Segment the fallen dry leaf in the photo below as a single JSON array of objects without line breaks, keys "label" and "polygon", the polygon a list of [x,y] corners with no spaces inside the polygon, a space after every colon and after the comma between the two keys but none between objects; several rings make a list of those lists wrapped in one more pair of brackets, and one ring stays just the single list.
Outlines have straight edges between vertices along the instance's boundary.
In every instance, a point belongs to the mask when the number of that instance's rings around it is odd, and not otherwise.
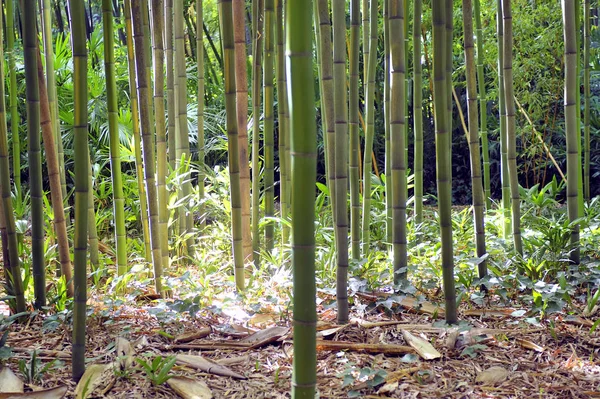
[{"label": "fallen dry leaf", "polygon": [[106,380],[103,378],[101,378],[107,370],[111,369],[113,365],[111,364],[93,364],[88,366],[85,372],[81,378],[75,390],[76,399],[85,399],[89,397],[95,389],[99,387]]},{"label": "fallen dry leaf", "polygon": [[5,367],[0,370],[0,392],[7,393],[19,393],[23,392],[24,388],[24,384],[22,380],[15,375],[9,368]]},{"label": "fallen dry leaf", "polygon": [[34,392],[20,393],[0,393],[0,399],[59,399],[63,398],[66,394],[68,390],[68,386],[61,386],[53,388]]},{"label": "fallen dry leaf", "polygon": [[246,379],[246,377],[240,374],[233,371],[225,366],[212,361],[205,358],[201,356],[191,355],[186,355],[180,354],[176,356],[177,364],[186,366],[212,374],[236,378],[239,379]]},{"label": "fallen dry leaf", "polygon": [[206,327],[202,328],[197,331],[186,333],[178,336],[174,338],[174,343],[185,343],[190,342],[194,340],[203,338],[209,336],[212,331],[210,327]]},{"label": "fallen dry leaf", "polygon": [[494,385],[502,382],[506,380],[509,374],[507,370],[502,367],[498,366],[493,366],[479,373],[476,378],[476,382],[481,382],[485,385]]},{"label": "fallen dry leaf", "polygon": [[428,360],[436,359],[441,357],[441,354],[427,341],[419,337],[413,335],[409,332],[403,329],[402,333],[406,341],[409,345],[415,349],[415,350],[423,359]]},{"label": "fallen dry leaf", "polygon": [[168,385],[180,396],[184,399],[212,399],[213,397],[212,391],[210,389],[204,382],[200,380],[196,380],[184,377],[173,377],[168,380]]},{"label": "fallen dry leaf", "polygon": [[539,352],[543,352],[544,348],[528,340],[523,339],[519,338],[516,338],[515,341],[517,344],[526,349],[535,350],[533,351]]}]

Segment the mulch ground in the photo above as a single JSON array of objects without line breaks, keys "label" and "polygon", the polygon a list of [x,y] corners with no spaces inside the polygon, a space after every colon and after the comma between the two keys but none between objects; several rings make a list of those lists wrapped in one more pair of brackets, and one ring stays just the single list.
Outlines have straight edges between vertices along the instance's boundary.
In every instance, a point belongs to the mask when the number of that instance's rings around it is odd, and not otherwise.
[{"label": "mulch ground", "polygon": [[[481,310],[461,308],[461,321],[471,327],[447,329],[434,321],[431,315],[407,311],[390,316],[377,311],[369,315],[352,314],[351,323],[342,328],[336,328],[332,310],[320,310],[319,315],[319,330],[323,331],[321,340],[370,345],[377,347],[407,346],[402,329],[430,342],[441,356],[432,360],[424,360],[421,356],[380,353],[369,353],[354,349],[318,350],[317,381],[320,398],[589,398],[600,397],[600,367],[597,360],[600,347],[600,335],[596,332],[590,334],[591,320],[563,315],[552,315],[553,327],[530,325],[521,317],[511,315],[512,309]],[[113,309],[109,317],[99,316],[102,309],[99,304],[96,314],[88,319],[87,359],[92,363],[109,363],[115,360],[114,341],[119,336],[138,343],[136,356],[147,354],[167,356],[175,354],[191,354],[226,363],[228,368],[247,379],[220,376],[179,365],[174,366],[170,373],[204,381],[212,391],[214,398],[290,398],[293,349],[290,333],[284,334],[274,342],[255,348],[227,348],[203,350],[174,349],[173,338],[211,327],[210,335],[188,343],[192,346],[198,344],[236,342],[249,333],[276,325],[290,327],[290,321],[282,320],[280,315],[260,314],[242,324],[229,317],[202,311],[196,319],[185,319],[167,323],[160,322],[141,305],[125,306]],[[74,398],[75,385],[70,378],[71,332],[66,323],[53,332],[42,331],[42,319],[38,319],[28,324],[12,326],[7,343],[13,350],[13,356],[6,364],[19,376],[18,359],[27,361],[35,348],[44,363],[59,358],[64,366],[48,372],[35,388],[69,385],[68,398]],[[124,375],[107,378],[96,397],[115,398],[177,398],[177,394],[166,384],[158,387],[152,386],[139,366]],[[496,374],[491,379],[483,373],[493,367]],[[379,381],[369,380],[379,370]]]}]

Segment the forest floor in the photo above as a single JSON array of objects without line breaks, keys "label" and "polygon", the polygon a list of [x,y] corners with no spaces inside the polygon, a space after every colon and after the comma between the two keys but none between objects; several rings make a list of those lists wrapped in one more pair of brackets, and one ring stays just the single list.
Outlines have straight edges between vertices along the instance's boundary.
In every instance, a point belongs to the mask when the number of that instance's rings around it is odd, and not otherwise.
[{"label": "forest floor", "polygon": [[[317,385],[320,398],[600,398],[600,366],[597,361],[600,344],[600,335],[593,328],[593,321],[579,316],[555,313],[540,324],[526,321],[527,312],[514,308],[487,306],[485,310],[463,305],[459,308],[460,325],[449,328],[443,323],[443,308],[431,302],[419,302],[409,297],[369,294],[354,296],[354,310],[349,324],[338,326],[335,322],[335,309],[322,306],[330,298],[320,292],[318,319]],[[107,303],[91,300],[87,329],[87,347],[88,371],[92,364],[108,364],[96,382],[87,384],[94,392],[87,397],[124,398],[176,398],[174,378],[158,386],[152,385],[147,373],[135,360],[124,360],[123,355],[151,361],[157,357],[177,356],[177,363],[170,370],[171,375],[184,376],[207,387],[215,398],[290,398],[293,351],[290,314],[262,309],[253,315],[242,307],[232,306],[226,311],[219,309],[201,309],[194,318],[186,317],[171,320],[159,311],[152,296],[137,296],[136,301]],[[7,342],[13,354],[5,364],[21,377],[23,365],[31,363],[31,352],[35,349],[41,366],[57,359],[55,364],[26,390],[67,385],[67,398],[74,398],[76,385],[71,380],[71,339],[70,322],[55,315],[35,318],[28,323],[11,326]],[[127,339],[115,343],[118,337]]]}]

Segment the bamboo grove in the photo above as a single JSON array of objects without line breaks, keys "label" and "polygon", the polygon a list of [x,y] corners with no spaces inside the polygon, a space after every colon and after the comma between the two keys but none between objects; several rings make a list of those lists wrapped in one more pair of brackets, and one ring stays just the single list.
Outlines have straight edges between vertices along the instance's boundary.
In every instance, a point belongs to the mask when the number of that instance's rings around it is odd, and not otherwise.
[{"label": "bamboo grove", "polygon": [[[519,15],[512,10],[521,0],[436,0],[407,2],[403,0],[181,0],[67,1],[5,0],[0,59],[0,184],[2,197],[0,222],[7,293],[14,313],[27,311],[22,263],[30,256],[34,308],[46,307],[46,278],[50,273],[60,276],[66,296],[73,299],[73,379],[79,379],[85,368],[85,321],[88,284],[109,274],[98,252],[110,242],[116,277],[122,278],[130,272],[132,242],[140,240],[140,256],[151,271],[156,295],[170,296],[165,280],[179,267],[197,265],[197,248],[207,241],[206,228],[213,220],[207,205],[207,174],[218,165],[227,166],[229,195],[227,207],[231,244],[231,272],[236,290],[242,293],[252,273],[269,263],[290,264],[293,271],[294,366],[292,397],[315,397],[315,203],[317,179],[327,194],[336,277],[337,322],[348,323],[350,310],[348,282],[352,264],[368,258],[372,252],[384,252],[394,289],[410,287],[408,248],[418,245],[418,236],[408,232],[422,224],[427,197],[424,169],[435,163],[435,201],[440,240],[439,257],[447,323],[457,323],[452,211],[454,170],[454,136],[465,136],[468,149],[468,181],[474,224],[475,254],[478,277],[487,276],[486,215],[497,210],[503,215],[502,234],[516,257],[528,257],[522,245],[519,159],[520,113],[527,114],[515,93],[519,70],[513,69]],[[597,187],[593,177],[590,78],[591,32],[597,10],[587,1],[562,0],[564,106],[566,175],[562,171],[542,137],[540,141],[557,173],[565,179],[572,263],[580,263],[579,219]],[[112,189],[110,218],[112,238],[99,237],[96,228],[100,205],[94,193],[99,184],[90,145],[93,113],[90,109],[89,65],[102,71],[101,93],[107,113],[101,129],[107,136],[108,172]],[[215,159],[209,150],[207,103],[222,96],[227,160]],[[384,193],[385,237],[372,237],[373,197]],[[70,109],[58,95],[65,78],[56,69],[66,50],[70,58]],[[31,250],[24,254],[18,211],[27,197],[31,211],[27,216]],[[51,270],[43,254],[47,230],[57,244],[58,267]],[[121,117],[128,114],[132,138],[124,140]],[[44,207],[51,206],[53,229],[45,228]],[[126,230],[131,218],[139,225],[139,235]],[[136,192],[125,192],[124,184],[131,176]],[[102,41],[102,64],[92,47]],[[93,24],[101,20],[101,39],[95,36]],[[24,82],[26,96],[18,98],[18,86]],[[127,79],[117,79],[118,70],[126,70]],[[491,25],[496,37],[483,37]],[[135,196],[137,207],[131,207],[128,196]],[[15,62],[22,56],[23,71]]]}]

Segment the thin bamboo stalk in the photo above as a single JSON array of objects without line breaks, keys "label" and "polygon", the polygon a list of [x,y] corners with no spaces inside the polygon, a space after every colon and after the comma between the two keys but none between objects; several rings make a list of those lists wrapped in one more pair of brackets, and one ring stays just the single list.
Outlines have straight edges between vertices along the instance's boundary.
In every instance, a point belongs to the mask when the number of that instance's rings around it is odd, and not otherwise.
[{"label": "thin bamboo stalk", "polygon": [[136,89],[136,77],[134,53],[133,36],[131,16],[131,0],[124,0],[124,8],[127,49],[129,80],[129,98],[131,106],[132,122],[132,128],[134,143],[134,149],[136,164],[136,174],[138,190],[140,202],[140,215],[138,215],[142,229],[145,252],[145,260],[151,263],[152,257],[150,239],[149,223],[147,209],[147,195],[143,178],[144,174],[141,150],[141,139],[138,104]]},{"label": "thin bamboo stalk", "polygon": [[[580,137],[577,121],[577,116],[579,112],[579,104],[577,100],[579,89],[577,82],[578,60],[576,19],[579,15],[576,11],[576,0],[562,0],[565,66],[564,92],[565,96],[564,102],[567,160],[567,204],[569,220],[573,223],[579,218],[579,206],[578,195],[580,188],[578,180],[580,161],[580,155],[578,144]],[[571,228],[570,244],[573,248],[570,253],[570,260],[576,264],[580,263],[579,224],[574,223]]]},{"label": "thin bamboo stalk", "polygon": [[348,108],[346,78],[346,33],[345,10],[345,0],[332,0],[333,40],[334,117],[335,131],[335,176],[335,197],[337,253],[337,275],[336,294],[338,306],[337,320],[342,325],[348,321],[348,302],[347,285],[348,263],[348,211],[347,207],[348,183]]},{"label": "thin bamboo stalk", "polygon": [[253,53],[252,90],[253,112],[252,157],[252,240],[254,264],[257,269],[260,265],[260,232],[259,228],[260,218],[260,131],[261,99],[262,65],[263,45],[263,18],[261,17],[263,13],[263,0],[253,0],[252,5],[253,9],[252,20],[252,25],[254,29],[253,36]]},{"label": "thin bamboo stalk", "polygon": [[514,248],[519,255],[523,253],[521,236],[520,221],[520,201],[517,165],[516,140],[516,129],[513,78],[512,62],[513,30],[512,21],[511,0],[502,0],[504,39],[503,45],[504,51],[504,91],[505,95],[507,151],[508,170],[511,201],[512,229]]},{"label": "thin bamboo stalk", "polygon": [[[2,207],[0,217],[0,222],[2,222],[6,235],[2,235],[3,260],[4,266],[5,276],[7,280],[7,294],[15,296],[15,312],[20,313],[26,311],[18,250],[18,245],[13,207],[11,195],[10,168],[9,162],[6,113],[4,85],[0,83],[0,190]],[[4,42],[1,36],[4,34],[2,17],[0,20],[0,82],[4,82]]]},{"label": "thin bamboo stalk", "polygon": [[21,203],[22,199],[21,168],[21,142],[19,133],[20,119],[18,112],[17,85],[15,58],[15,35],[14,20],[15,16],[14,7],[14,0],[6,0],[6,35],[9,76],[9,101],[11,121],[12,147],[12,155],[13,177],[17,203]]},{"label": "thin bamboo stalk", "polygon": [[384,0],[383,16],[384,32],[384,87],[384,107],[385,129],[385,172],[386,180],[385,184],[386,196],[386,241],[390,246],[393,241],[393,211],[391,169],[391,150],[390,135],[391,137],[390,98],[391,90],[390,86],[391,76],[390,43],[391,41],[389,29],[389,4],[390,0]]},{"label": "thin bamboo stalk", "polygon": [[[478,126],[477,83],[475,57],[474,53],[475,47],[473,40],[473,9],[471,0],[462,0],[463,20],[463,29],[467,91],[468,124],[469,128],[468,140],[469,144],[470,157],[473,210],[475,233],[476,254],[478,258],[484,257],[486,251],[484,217],[485,197],[482,178],[481,161]],[[487,274],[487,268],[486,261],[484,260],[478,264],[479,277],[482,278]]]},{"label": "thin bamboo stalk", "polygon": [[39,309],[46,305],[44,243],[44,224],[42,174],[39,96],[39,83],[37,73],[37,53],[38,49],[37,28],[37,2],[33,0],[23,0],[23,15],[22,19],[26,90],[29,170],[29,180],[31,203],[31,214],[32,266],[34,283],[35,307]]},{"label": "thin bamboo stalk", "polygon": [[244,0],[233,0],[234,44],[235,53],[236,85],[236,103],[238,123],[239,156],[240,158],[240,182],[242,209],[242,231],[244,262],[252,262],[252,246],[250,208],[250,175],[248,151],[248,134],[247,130],[248,120],[248,88],[247,65],[246,38],[245,8]]},{"label": "thin bamboo stalk", "polygon": [[[265,218],[274,218],[274,115],[273,111],[274,105],[274,88],[273,84],[274,72],[274,0],[264,0],[264,44],[263,67],[263,99],[264,103],[263,107],[264,117],[264,188],[265,192],[264,199]],[[274,246],[274,223],[270,220],[265,221],[265,251],[270,254]]]},{"label": "thin bamboo stalk", "polygon": [[125,215],[124,211],[125,201],[123,190],[121,167],[120,146],[118,123],[118,114],[117,91],[115,72],[115,61],[113,44],[114,38],[112,3],[110,0],[102,0],[103,22],[104,46],[104,57],[107,97],[108,120],[110,143],[110,153],[111,179],[113,187],[113,209],[114,215],[115,237],[117,272],[118,275],[124,275],[127,270],[127,248],[125,226]]},{"label": "thin bamboo stalk", "polygon": [[67,226],[65,218],[64,202],[62,194],[59,162],[55,144],[55,140],[56,136],[53,130],[54,124],[51,118],[51,109],[46,86],[41,56],[38,50],[37,58],[38,62],[37,69],[39,83],[40,106],[41,116],[40,120],[45,151],[52,202],[52,206],[54,214],[54,227],[56,234],[61,275],[64,281],[68,298],[72,298],[74,291],[72,277],[69,243],[69,238],[67,232]]},{"label": "thin bamboo stalk", "polygon": [[205,53],[204,51],[202,25],[203,23],[203,0],[196,0],[196,42],[197,64],[198,83],[197,90],[197,108],[198,130],[197,138],[198,158],[198,194],[200,219],[199,224],[200,231],[204,229],[206,221],[204,200],[205,202],[205,148],[204,125],[204,115],[205,75],[204,60]]},{"label": "thin bamboo stalk", "polygon": [[591,39],[591,13],[590,0],[584,0],[583,21],[584,19],[584,46],[583,69],[584,103],[584,115],[583,119],[584,129],[584,165],[583,172],[584,196],[586,201],[591,200],[590,171],[590,165],[591,161],[590,154],[590,147],[591,143],[590,139],[591,121],[590,115],[591,103],[590,76]]},{"label": "thin bamboo stalk", "polygon": [[422,0],[415,0],[414,5],[413,16],[414,20],[413,25],[413,70],[414,76],[413,97],[414,123],[413,121],[414,137],[414,205],[415,222],[417,225],[422,223],[423,203],[423,151],[424,147],[423,136],[423,128],[422,81],[421,48],[421,30],[422,8]]},{"label": "thin bamboo stalk", "polygon": [[142,15],[148,11],[140,2],[132,2],[131,7],[131,16],[133,24],[133,35],[135,51],[136,76],[137,94],[139,109],[140,130],[142,137],[142,149],[144,169],[144,177],[147,199],[151,249],[156,293],[163,295],[162,284],[162,257],[158,211],[158,197],[155,174],[156,167],[154,155],[153,143],[154,137],[152,129],[153,120],[150,105],[150,88],[148,87],[147,64],[148,49],[145,42],[147,38]]}]

